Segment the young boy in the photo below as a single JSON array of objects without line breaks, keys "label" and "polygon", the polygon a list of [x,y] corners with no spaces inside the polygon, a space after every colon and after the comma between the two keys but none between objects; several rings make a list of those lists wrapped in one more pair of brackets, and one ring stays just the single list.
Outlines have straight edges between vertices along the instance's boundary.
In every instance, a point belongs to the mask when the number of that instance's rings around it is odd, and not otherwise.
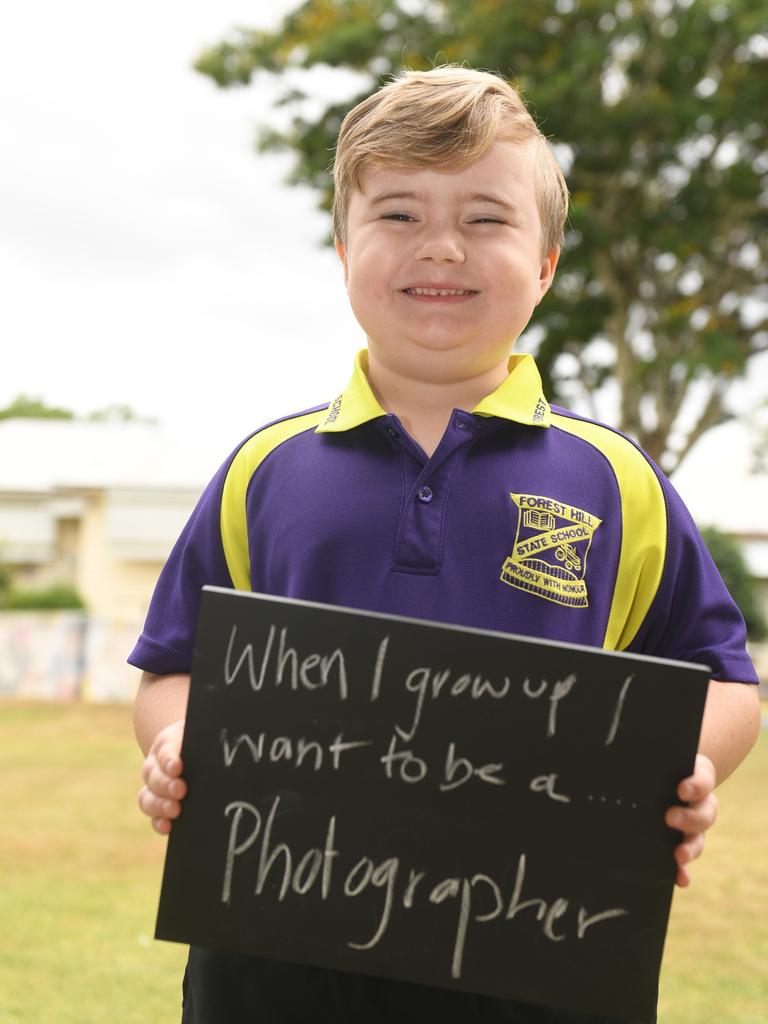
[{"label": "young boy", "polygon": [[[567,186],[543,138],[514,89],[495,75],[451,67],[402,75],[351,111],[341,127],[335,162],[334,229],[351,306],[368,339],[348,386],[335,401],[266,426],[247,439],[229,458],[206,490],[164,568],[131,663],[145,670],[136,701],[136,732],[146,756],[139,803],[157,831],[167,835],[185,794],[180,751],[200,587],[211,584],[705,663],[713,669],[695,772],[678,787],[687,807],[669,808],[665,821],[685,834],[676,851],[678,885],[688,885],[688,862],[698,856],[717,809],[713,788],[735,768],[756,740],[758,710],[755,673],[744,649],[744,626],[683,505],[664,477],[632,443],[614,431],[548,405],[532,358],[510,351],[554,279],[567,211]],[[454,1021],[595,1021],[599,1019],[468,994],[192,948],[185,978],[184,1023],[229,1024],[244,1021]],[[545,530],[577,521],[589,523],[588,537],[532,554],[516,543],[518,526],[532,512]]]}]

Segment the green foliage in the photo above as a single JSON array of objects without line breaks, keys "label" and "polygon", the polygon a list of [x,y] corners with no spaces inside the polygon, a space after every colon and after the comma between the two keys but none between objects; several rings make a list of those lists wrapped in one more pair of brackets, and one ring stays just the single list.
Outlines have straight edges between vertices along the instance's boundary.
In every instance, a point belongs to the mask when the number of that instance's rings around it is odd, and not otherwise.
[{"label": "green foliage", "polygon": [[[498,71],[520,87],[541,127],[564,155],[573,202],[562,267],[521,346],[535,351],[550,393],[567,403],[590,397],[608,381],[618,382],[621,398],[620,424],[671,472],[702,433],[730,416],[725,399],[733,381],[743,375],[751,357],[768,347],[768,319],[755,298],[768,298],[768,87],[765,0],[527,0],[304,0],[272,31],[242,30],[200,55],[195,67],[223,87],[248,84],[261,72],[284,77],[286,87],[277,104],[294,112],[288,129],[262,131],[261,148],[292,150],[296,157],[289,181],[316,187],[322,208],[329,209],[332,195],[329,162],[343,113],[404,66],[420,70],[448,61]],[[298,86],[303,72],[317,65],[360,72],[360,93],[317,112],[317,102]],[[693,390],[704,398],[691,419]]]},{"label": "green foliage", "polygon": [[41,397],[20,394],[4,408],[0,410],[0,420],[18,418],[49,419],[70,420],[74,419],[74,413],[70,410],[59,407],[47,405]]},{"label": "green foliage", "polygon": [[[78,418],[71,410],[47,404],[41,397],[22,394],[13,399],[5,408],[0,409],[0,420],[17,418],[71,420]],[[86,419],[90,421],[118,423],[129,422],[157,422],[152,419],[138,415],[127,403],[114,403],[87,415]]]},{"label": "green foliage", "polygon": [[757,601],[755,582],[749,571],[739,544],[732,538],[713,527],[708,527],[701,530],[702,536],[718,569],[735,601],[741,610],[745,620],[749,636],[754,640],[760,640],[768,636],[768,625]]},{"label": "green foliage", "polygon": [[46,610],[69,609],[84,609],[85,605],[82,599],[74,587],[66,584],[55,584],[46,588],[23,590],[12,589],[0,590],[0,610]]},{"label": "green foliage", "polygon": [[134,422],[155,423],[155,419],[142,416],[136,413],[130,405],[123,403],[114,403],[88,414],[87,419],[93,422],[100,422],[117,423]]}]

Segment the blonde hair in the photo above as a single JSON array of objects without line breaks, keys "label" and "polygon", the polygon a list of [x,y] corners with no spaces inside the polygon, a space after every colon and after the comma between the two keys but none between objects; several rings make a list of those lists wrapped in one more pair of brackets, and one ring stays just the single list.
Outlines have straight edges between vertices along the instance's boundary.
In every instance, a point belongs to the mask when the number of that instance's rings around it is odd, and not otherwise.
[{"label": "blonde hair", "polygon": [[542,228],[542,256],[562,245],[569,198],[567,184],[543,134],[535,123],[516,88],[496,74],[446,64],[425,72],[406,70],[348,112],[340,127],[334,162],[333,226],[336,237],[346,245],[348,207],[353,192],[360,189],[360,173],[371,163],[403,168],[422,167],[443,167],[459,169],[480,159],[497,139],[531,144],[537,202]]}]

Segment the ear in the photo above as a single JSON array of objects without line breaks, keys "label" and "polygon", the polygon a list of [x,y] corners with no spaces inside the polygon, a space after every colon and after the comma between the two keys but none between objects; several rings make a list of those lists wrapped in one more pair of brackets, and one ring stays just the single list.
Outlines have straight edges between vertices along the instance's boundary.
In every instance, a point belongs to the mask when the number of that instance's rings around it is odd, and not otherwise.
[{"label": "ear", "polygon": [[344,280],[346,286],[348,282],[348,264],[346,250],[345,246],[337,236],[334,236],[334,246],[338,256],[343,266],[344,272]]},{"label": "ear", "polygon": [[543,259],[540,266],[539,289],[539,294],[536,303],[538,305],[550,287],[553,281],[560,254],[560,248],[556,247]]}]

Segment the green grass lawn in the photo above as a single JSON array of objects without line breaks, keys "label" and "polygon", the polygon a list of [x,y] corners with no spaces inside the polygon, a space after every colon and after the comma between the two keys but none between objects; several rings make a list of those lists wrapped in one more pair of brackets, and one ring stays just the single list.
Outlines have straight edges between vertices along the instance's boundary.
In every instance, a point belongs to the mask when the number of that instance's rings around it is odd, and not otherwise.
[{"label": "green grass lawn", "polygon": [[136,805],[141,758],[132,733],[130,709],[123,706],[35,705],[0,702],[0,923],[0,1023],[5,1024],[147,1024],[169,1024],[180,1020],[180,980],[186,953],[182,947],[153,941],[154,919],[166,841],[152,832]]},{"label": "green grass lawn", "polygon": [[[164,840],[154,834],[136,806],[141,757],[133,739],[129,707],[33,704],[2,701],[0,711],[0,1024],[172,1024],[180,1019],[180,982],[186,951],[181,947],[152,940],[164,851]],[[706,855],[694,867],[694,884],[688,891],[676,891],[661,981],[660,1024],[762,1024],[768,1003],[768,800],[766,796],[768,737],[764,732],[755,751],[737,774],[720,788],[721,820],[708,838]]]}]

